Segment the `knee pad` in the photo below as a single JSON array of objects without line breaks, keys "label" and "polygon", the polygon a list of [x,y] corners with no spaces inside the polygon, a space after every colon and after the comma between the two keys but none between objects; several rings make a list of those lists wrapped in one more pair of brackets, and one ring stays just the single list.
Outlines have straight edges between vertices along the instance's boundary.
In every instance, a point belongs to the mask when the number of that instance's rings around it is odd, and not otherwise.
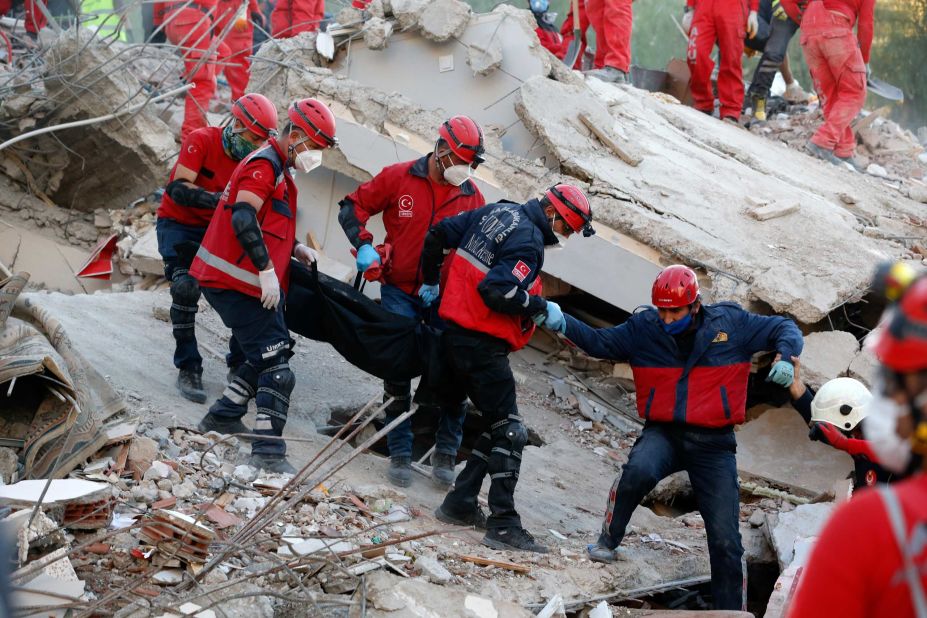
[{"label": "knee pad", "polygon": [[171,308],[181,312],[196,313],[198,309],[197,304],[201,295],[201,291],[197,280],[190,275],[187,270],[178,269],[174,271],[170,286],[170,291],[173,303]]},{"label": "knee pad", "polygon": [[520,416],[516,415],[510,415],[504,419],[492,424],[491,429],[491,434],[494,444],[507,441],[511,449],[520,453],[528,441],[528,434]]},{"label": "knee pad", "polygon": [[261,431],[271,430],[277,435],[281,435],[283,427],[286,423],[289,405],[289,397],[295,385],[295,376],[286,362],[262,370],[258,378],[258,387],[256,397],[257,413],[256,430]]},{"label": "knee pad", "polygon": [[238,368],[232,381],[228,384],[223,392],[223,396],[238,405],[247,405],[248,401],[255,397],[258,385],[258,373],[252,365],[245,363]]}]

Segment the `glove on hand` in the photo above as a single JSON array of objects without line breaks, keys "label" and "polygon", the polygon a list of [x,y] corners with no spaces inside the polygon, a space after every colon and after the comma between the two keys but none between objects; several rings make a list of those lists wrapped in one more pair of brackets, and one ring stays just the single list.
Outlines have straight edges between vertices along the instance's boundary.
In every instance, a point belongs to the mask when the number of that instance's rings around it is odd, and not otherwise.
[{"label": "glove on hand", "polygon": [[421,299],[424,306],[429,307],[436,301],[439,296],[439,285],[437,284],[432,285],[424,284],[419,288],[418,294]]},{"label": "glove on hand", "polygon": [[318,253],[312,249],[305,245],[300,243],[295,246],[293,255],[300,262],[308,266],[318,261]]},{"label": "glove on hand", "polygon": [[843,451],[854,457],[861,456],[867,458],[870,462],[878,463],[878,459],[875,455],[870,446],[868,441],[860,439],[849,438],[835,426],[829,423],[816,421],[812,423],[809,437],[811,440],[820,441],[831,446],[836,449]]},{"label": "glove on hand", "polygon": [[751,11],[748,16],[747,23],[747,34],[750,39],[755,38],[758,32],[758,19],[756,11]]},{"label": "glove on hand", "polygon": [[356,265],[358,272],[364,272],[375,263],[378,265],[380,264],[380,258],[379,254],[371,244],[364,244],[357,250]]},{"label": "glove on hand", "polygon": [[546,308],[546,316],[544,324],[549,329],[562,334],[565,334],[566,328],[566,323],[563,312],[558,304],[548,300]]},{"label": "glove on hand", "polygon": [[272,266],[266,270],[259,272],[259,280],[261,291],[261,303],[264,308],[270,310],[276,310],[280,300],[280,286],[273,267]]},{"label": "glove on hand", "polygon": [[785,388],[789,387],[792,383],[794,379],[794,367],[789,361],[779,360],[773,366],[766,379],[767,382],[771,382]]}]

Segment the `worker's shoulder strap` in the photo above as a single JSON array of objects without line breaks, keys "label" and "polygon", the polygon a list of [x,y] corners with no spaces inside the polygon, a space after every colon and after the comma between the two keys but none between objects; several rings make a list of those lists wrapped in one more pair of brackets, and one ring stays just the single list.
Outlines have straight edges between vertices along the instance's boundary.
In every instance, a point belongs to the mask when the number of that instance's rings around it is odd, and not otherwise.
[{"label": "worker's shoulder strap", "polygon": [[911,552],[911,544],[908,542],[904,514],[895,490],[889,484],[878,485],[878,490],[886,509],[895,539],[903,560],[903,571],[910,593],[912,602],[917,618],[927,618],[927,602],[918,567],[914,562]]}]

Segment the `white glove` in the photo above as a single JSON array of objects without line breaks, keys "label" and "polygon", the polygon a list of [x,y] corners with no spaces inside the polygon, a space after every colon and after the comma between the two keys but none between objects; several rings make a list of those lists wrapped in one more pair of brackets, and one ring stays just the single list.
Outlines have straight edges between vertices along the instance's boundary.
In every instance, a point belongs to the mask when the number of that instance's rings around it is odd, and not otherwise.
[{"label": "white glove", "polygon": [[280,300],[280,286],[273,266],[265,270],[259,272],[259,280],[261,291],[261,303],[264,308],[270,310],[276,310]]},{"label": "white glove", "polygon": [[318,253],[304,244],[298,243],[294,249],[293,255],[300,262],[308,266],[318,261]]},{"label": "white glove", "polygon": [[682,21],[682,27],[687,35],[690,33],[693,19],[694,11],[685,11]]},{"label": "white glove", "polygon": [[751,11],[748,16],[747,23],[747,34],[750,39],[755,38],[758,32],[758,19],[756,11]]}]

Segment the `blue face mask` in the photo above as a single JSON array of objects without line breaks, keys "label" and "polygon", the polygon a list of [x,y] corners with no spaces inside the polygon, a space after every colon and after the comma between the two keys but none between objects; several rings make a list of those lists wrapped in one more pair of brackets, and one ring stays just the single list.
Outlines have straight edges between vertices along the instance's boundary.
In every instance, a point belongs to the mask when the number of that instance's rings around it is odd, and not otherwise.
[{"label": "blue face mask", "polygon": [[662,321],[660,322],[663,329],[667,334],[674,335],[678,335],[684,333],[690,326],[692,322],[692,315],[691,312],[683,318],[668,324]]},{"label": "blue face mask", "polygon": [[223,129],[222,136],[222,140],[223,146],[228,154],[237,161],[242,161],[245,157],[258,148],[258,146],[250,142],[234,132],[234,123],[230,123]]}]

